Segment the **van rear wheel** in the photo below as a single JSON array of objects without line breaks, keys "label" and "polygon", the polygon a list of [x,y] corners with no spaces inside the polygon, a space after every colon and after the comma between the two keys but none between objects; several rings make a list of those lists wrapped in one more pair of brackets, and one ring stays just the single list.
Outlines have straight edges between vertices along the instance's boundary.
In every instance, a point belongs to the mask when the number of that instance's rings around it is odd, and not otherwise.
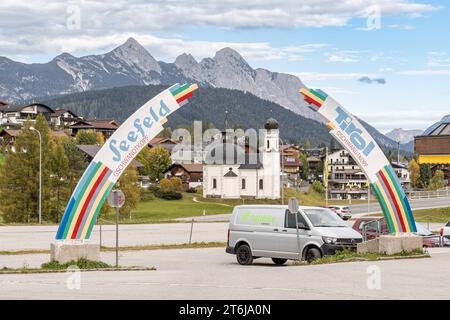
[{"label": "van rear wheel", "polygon": [[320,250],[316,248],[309,248],[306,254],[306,261],[309,263],[322,257]]},{"label": "van rear wheel", "polygon": [[242,245],[237,248],[236,253],[237,262],[242,265],[251,265],[253,261],[253,258],[251,250],[249,246],[245,244]]},{"label": "van rear wheel", "polygon": [[272,261],[277,265],[282,265],[286,263],[287,259],[277,258],[272,258]]}]

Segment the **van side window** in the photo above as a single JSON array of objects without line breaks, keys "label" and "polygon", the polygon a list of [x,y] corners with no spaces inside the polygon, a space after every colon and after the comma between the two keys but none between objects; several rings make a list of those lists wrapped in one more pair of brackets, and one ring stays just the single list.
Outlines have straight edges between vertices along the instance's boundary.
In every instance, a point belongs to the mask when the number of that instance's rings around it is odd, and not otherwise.
[{"label": "van side window", "polygon": [[[296,216],[295,214],[291,214],[287,211],[286,210],[285,219],[285,227],[288,228],[296,228],[295,217]],[[301,214],[298,214],[298,222],[299,228],[303,226],[304,227],[308,227],[308,226],[305,219],[304,218]]]}]

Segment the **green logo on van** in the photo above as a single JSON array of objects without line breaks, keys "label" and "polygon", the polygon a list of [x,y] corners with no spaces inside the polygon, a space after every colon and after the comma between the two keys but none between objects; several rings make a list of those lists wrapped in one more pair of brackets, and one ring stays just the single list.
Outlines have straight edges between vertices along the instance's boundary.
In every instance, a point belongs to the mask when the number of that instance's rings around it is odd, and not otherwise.
[{"label": "green logo on van", "polygon": [[243,223],[247,222],[251,222],[254,224],[272,224],[272,225],[276,223],[276,219],[275,216],[271,215],[257,214],[253,214],[252,215],[250,211],[246,211],[241,215],[240,222]]}]

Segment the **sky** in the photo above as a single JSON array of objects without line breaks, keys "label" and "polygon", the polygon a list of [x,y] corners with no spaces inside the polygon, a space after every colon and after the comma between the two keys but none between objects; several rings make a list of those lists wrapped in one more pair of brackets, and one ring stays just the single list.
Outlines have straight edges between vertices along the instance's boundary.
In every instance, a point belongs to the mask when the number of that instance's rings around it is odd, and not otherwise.
[{"label": "sky", "polygon": [[182,52],[190,53],[198,60],[214,56],[215,52],[224,47],[235,48],[253,68],[262,68],[297,75],[308,87],[319,88],[331,95],[353,113],[370,123],[384,133],[394,128],[413,129],[424,129],[450,113],[450,43],[448,33],[450,29],[450,5],[449,1],[367,0],[294,0],[275,1],[269,0],[173,1],[117,0],[113,2],[90,0],[59,1],[55,0],[0,0],[0,56],[27,63],[46,63],[62,52],[68,52],[76,56],[104,53],[123,43],[131,36],[143,45],[156,59],[171,63]]}]

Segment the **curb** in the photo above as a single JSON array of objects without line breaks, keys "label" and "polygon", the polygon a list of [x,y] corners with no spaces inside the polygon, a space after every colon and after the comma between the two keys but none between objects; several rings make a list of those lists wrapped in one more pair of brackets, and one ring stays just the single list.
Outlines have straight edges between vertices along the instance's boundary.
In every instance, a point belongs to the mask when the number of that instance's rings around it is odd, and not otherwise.
[{"label": "curb", "polygon": [[[60,273],[64,273],[69,272],[65,269],[50,270],[40,269],[32,269],[26,270],[28,269],[20,270],[1,270],[0,268],[0,274],[37,274]],[[85,272],[95,272],[104,271],[108,272],[119,271],[154,271],[158,270],[154,267],[143,268],[141,267],[120,267],[116,268],[109,268],[87,269],[80,269],[76,271]]]}]

